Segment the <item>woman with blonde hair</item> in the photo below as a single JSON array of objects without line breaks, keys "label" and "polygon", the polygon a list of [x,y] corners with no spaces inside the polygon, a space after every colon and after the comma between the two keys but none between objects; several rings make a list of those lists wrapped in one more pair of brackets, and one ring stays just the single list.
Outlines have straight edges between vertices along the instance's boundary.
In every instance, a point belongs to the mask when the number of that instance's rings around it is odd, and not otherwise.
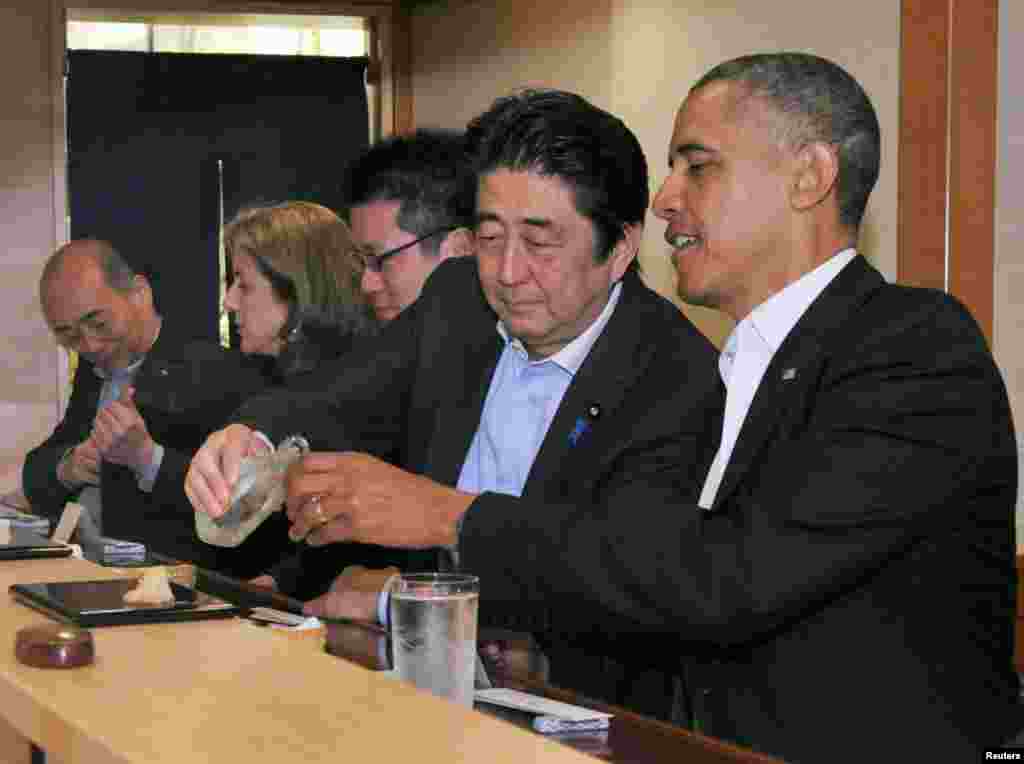
[{"label": "woman with blonde hair", "polygon": [[[343,220],[326,207],[306,201],[289,201],[284,203],[246,208],[224,227],[223,235],[233,277],[224,299],[224,309],[235,316],[240,340],[239,350],[257,364],[269,394],[276,389],[294,389],[320,365],[341,357],[358,342],[375,334],[377,323],[359,287],[363,267],[359,250]],[[261,573],[295,548],[288,538],[288,524],[283,512],[271,515],[236,547],[207,545],[197,534],[194,511],[183,491],[187,458],[179,469],[162,469],[154,488],[154,510],[161,513],[160,522],[147,522],[145,509],[135,514],[130,538],[145,542],[150,549],[246,579]]]},{"label": "woman with blonde hair", "polygon": [[224,299],[224,308],[235,315],[243,354],[267,356],[275,382],[284,382],[346,352],[358,338],[375,334],[377,324],[359,286],[363,265],[347,225],[332,211],[316,203],[292,201],[270,206],[251,207],[242,211],[224,228],[224,241],[234,277]]},{"label": "woman with blonde hair", "polygon": [[[300,387],[303,378],[324,363],[341,357],[360,340],[376,334],[377,322],[359,287],[363,269],[361,254],[345,222],[329,209],[309,201],[289,201],[277,204],[248,207],[239,212],[224,228],[223,239],[233,278],[224,298],[223,309],[234,316],[240,341],[239,350],[260,363],[269,389]],[[246,579],[259,574],[295,549],[288,537],[288,523],[283,511],[271,515],[236,547],[215,547],[195,538],[204,559],[213,555],[218,569]]]}]

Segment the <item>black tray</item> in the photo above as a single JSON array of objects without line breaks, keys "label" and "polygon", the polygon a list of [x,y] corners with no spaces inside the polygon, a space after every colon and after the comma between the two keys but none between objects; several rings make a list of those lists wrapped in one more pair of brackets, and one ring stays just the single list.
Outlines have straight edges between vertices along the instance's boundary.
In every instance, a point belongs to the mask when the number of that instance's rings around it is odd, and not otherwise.
[{"label": "black tray", "polygon": [[52,541],[36,532],[27,528],[11,525],[9,536],[0,545],[0,560],[4,560],[49,557],[69,557],[72,551],[68,545]]},{"label": "black tray", "polygon": [[137,579],[111,579],[113,580],[15,584],[8,587],[15,599],[58,620],[86,628],[90,627],[182,621],[232,617],[243,613],[245,609],[170,581],[171,589],[175,596],[175,603],[164,605],[127,604],[123,600],[124,594],[137,585]]}]

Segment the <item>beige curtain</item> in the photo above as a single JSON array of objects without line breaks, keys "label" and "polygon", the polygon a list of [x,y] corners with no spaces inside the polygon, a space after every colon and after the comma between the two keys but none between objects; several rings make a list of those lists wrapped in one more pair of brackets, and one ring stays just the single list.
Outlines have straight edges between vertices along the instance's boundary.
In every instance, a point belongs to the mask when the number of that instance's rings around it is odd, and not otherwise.
[{"label": "beige curtain", "polygon": [[68,48],[73,49],[134,51],[139,52],[220,53],[333,56],[363,56],[367,54],[368,42],[365,19],[355,17],[263,16],[219,17],[204,24],[189,23],[185,20],[162,19],[157,23],[148,19],[134,20],[100,21],[69,20],[68,25]]}]

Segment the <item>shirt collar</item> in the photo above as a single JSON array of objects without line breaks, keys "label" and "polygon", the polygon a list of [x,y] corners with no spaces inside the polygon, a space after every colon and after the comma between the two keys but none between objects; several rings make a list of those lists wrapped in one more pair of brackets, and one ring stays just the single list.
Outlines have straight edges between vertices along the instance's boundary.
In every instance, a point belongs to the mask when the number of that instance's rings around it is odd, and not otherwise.
[{"label": "shirt collar", "polygon": [[728,380],[732,364],[742,339],[745,351],[759,347],[770,359],[811,304],[825,289],[846,265],[853,260],[857,253],[852,247],[839,252],[817,267],[770,297],[739,322],[728,337],[720,357],[720,372],[724,380]]},{"label": "shirt collar", "polygon": [[[93,366],[94,373],[101,379],[106,380],[117,380],[129,378],[137,371],[145,359],[146,353],[140,353],[126,366],[120,369],[110,370],[103,369],[97,365]],[[162,319],[158,320],[156,331],[153,341],[150,345],[150,349],[152,348],[160,334],[162,327]]]},{"label": "shirt collar", "polygon": [[128,378],[136,372],[145,359],[144,355],[136,358],[126,366],[122,368],[113,370],[106,370],[97,365],[93,366],[94,373],[101,379],[106,380],[115,380]]},{"label": "shirt collar", "polygon": [[777,351],[786,337],[809,307],[839,273],[858,254],[854,248],[848,248],[841,251],[756,307],[741,323],[749,322],[773,352]]},{"label": "shirt collar", "polygon": [[[552,362],[573,376],[578,371],[609,320],[621,296],[622,285],[620,280],[614,284],[605,307],[594,322],[581,334],[556,353],[546,358],[528,361],[532,366]],[[503,322],[499,319],[496,325],[497,330],[507,345],[511,346],[515,351],[525,356],[527,352],[521,341],[510,336]]]}]

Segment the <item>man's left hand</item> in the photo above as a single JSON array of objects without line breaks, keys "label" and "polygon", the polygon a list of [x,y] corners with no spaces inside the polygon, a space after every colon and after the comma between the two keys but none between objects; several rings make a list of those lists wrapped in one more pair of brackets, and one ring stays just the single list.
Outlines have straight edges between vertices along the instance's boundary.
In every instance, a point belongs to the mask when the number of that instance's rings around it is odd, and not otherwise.
[{"label": "man's left hand", "polygon": [[93,438],[102,457],[106,461],[123,465],[136,470],[143,468],[152,458],[155,444],[133,400],[134,388],[128,387],[122,393],[119,399],[111,402],[97,413],[94,421]]},{"label": "man's left hand", "polygon": [[447,487],[425,477],[404,471],[365,453],[310,453],[290,468],[287,477],[287,513],[292,525],[290,536],[315,546],[341,541],[351,541],[406,548],[421,548],[456,545],[458,521],[468,509],[476,496]]}]

